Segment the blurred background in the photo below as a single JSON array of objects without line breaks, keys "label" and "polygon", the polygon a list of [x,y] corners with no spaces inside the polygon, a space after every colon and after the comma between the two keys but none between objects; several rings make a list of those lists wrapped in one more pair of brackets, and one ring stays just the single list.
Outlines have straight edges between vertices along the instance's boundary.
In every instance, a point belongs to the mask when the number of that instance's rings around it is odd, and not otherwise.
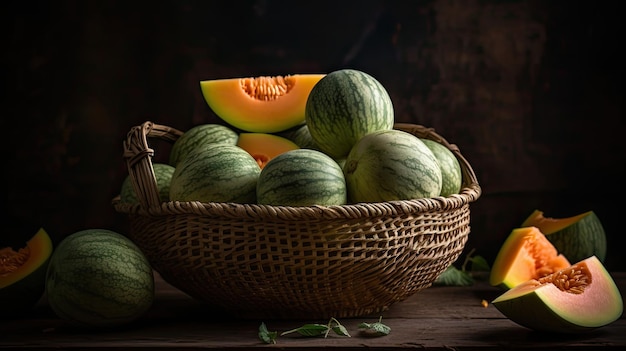
[{"label": "blurred background", "polygon": [[[618,243],[623,240],[625,187],[624,92],[623,15],[616,2],[446,0],[418,1],[290,1],[268,0],[216,1],[16,1],[2,12],[8,35],[3,56],[8,110],[3,113],[5,149],[9,151],[5,171],[7,197],[0,246],[22,243],[43,226],[57,242],[75,231],[90,228],[105,228],[127,233],[129,222],[110,205],[128,171],[122,156],[122,142],[130,128],[148,120],[183,130],[202,123],[222,123],[204,103],[198,81],[209,79],[328,72],[342,68],[355,68],[371,74],[387,88],[394,104],[397,121],[427,125],[459,147],[472,166],[483,189],[482,197],[471,205],[471,233],[466,248],[492,262],[505,237],[537,208],[550,217],[567,217],[593,209],[605,227],[609,243],[606,265],[610,270],[626,270],[626,259]],[[155,160],[167,160],[167,155],[157,149]]]}]

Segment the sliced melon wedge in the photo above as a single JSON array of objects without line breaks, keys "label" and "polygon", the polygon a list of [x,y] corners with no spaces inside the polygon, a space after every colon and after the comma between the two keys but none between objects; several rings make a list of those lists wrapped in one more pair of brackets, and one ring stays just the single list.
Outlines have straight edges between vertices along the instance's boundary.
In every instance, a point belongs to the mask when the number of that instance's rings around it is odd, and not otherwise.
[{"label": "sliced melon wedge", "polygon": [[216,115],[229,124],[243,131],[252,132],[272,133],[284,131],[303,123],[305,119],[305,108],[308,97],[313,87],[326,74],[295,74],[297,75],[262,77],[218,79],[200,81],[200,85],[203,96],[206,102]]},{"label": "sliced melon wedge", "polygon": [[45,277],[47,266],[53,251],[53,243],[47,232],[42,227],[27,241],[25,246],[15,251],[12,247],[0,248],[0,318],[6,316],[10,317],[18,315],[34,306],[43,295],[45,287]]},{"label": "sliced melon wedge", "polygon": [[508,318],[520,325],[536,331],[563,333],[573,333],[588,332],[609,324],[620,318],[623,312],[623,303],[621,295],[614,281],[603,265],[597,257],[592,256],[569,267],[558,271],[539,279],[531,279],[507,291],[492,301],[493,305]]},{"label": "sliced melon wedge", "polygon": [[595,213],[591,211],[565,218],[559,218],[545,217],[543,211],[535,210],[522,224],[522,226],[534,226],[538,228],[556,248],[561,253],[571,262],[578,262],[591,256],[595,256],[603,263],[606,257],[607,245],[606,235],[601,222]]},{"label": "sliced melon wedge", "polygon": [[277,135],[265,133],[241,133],[238,138],[237,145],[245,150],[253,156],[261,168],[264,168],[265,164],[275,157],[285,152],[292,150],[299,149],[299,146],[292,141],[286,138]]},{"label": "sliced melon wedge", "polygon": [[536,227],[523,227],[514,229],[505,240],[498,253],[492,266],[489,279],[491,285],[496,286],[500,286],[507,289],[512,288],[531,279],[538,279],[559,270],[571,266],[567,258],[560,254],[541,231]]}]

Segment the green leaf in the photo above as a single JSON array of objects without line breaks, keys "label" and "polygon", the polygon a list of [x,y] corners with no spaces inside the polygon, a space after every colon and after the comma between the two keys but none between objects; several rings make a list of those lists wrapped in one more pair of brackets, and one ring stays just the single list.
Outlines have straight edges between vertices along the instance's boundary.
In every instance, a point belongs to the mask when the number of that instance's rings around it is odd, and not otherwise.
[{"label": "green leaf", "polygon": [[333,325],[332,329],[335,333],[341,336],[345,336],[350,337],[350,335],[346,328],[343,325],[339,324],[334,326]]},{"label": "green leaf", "polygon": [[468,273],[458,269],[451,264],[433,283],[433,285],[444,286],[470,286],[474,284],[474,280]]},{"label": "green leaf", "polygon": [[260,339],[260,340],[268,344],[276,344],[276,338],[278,337],[278,333],[274,331],[275,332],[270,332],[267,328],[264,322],[259,327],[258,335]]},{"label": "green leaf", "polygon": [[327,335],[330,328],[328,325],[312,323],[313,324],[305,324],[301,327],[283,332],[280,336],[296,332],[301,335],[309,337]]},{"label": "green leaf", "polygon": [[472,262],[471,271],[473,272],[477,272],[481,271],[486,272],[490,271],[490,267],[487,261],[484,257],[480,256],[474,256],[470,258],[471,264]]},{"label": "green leaf", "polygon": [[360,333],[366,336],[373,337],[385,336],[389,334],[391,330],[390,327],[382,323],[382,315],[378,322],[372,323],[368,323],[364,322],[359,324]]}]

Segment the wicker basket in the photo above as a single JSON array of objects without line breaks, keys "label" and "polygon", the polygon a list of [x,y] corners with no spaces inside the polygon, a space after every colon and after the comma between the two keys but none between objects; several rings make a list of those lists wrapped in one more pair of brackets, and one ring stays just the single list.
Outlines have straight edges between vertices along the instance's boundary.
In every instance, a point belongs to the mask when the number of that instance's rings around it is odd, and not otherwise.
[{"label": "wicker basket", "polygon": [[461,193],[445,197],[378,203],[366,203],[335,206],[290,207],[250,204],[185,202],[160,202],[152,164],[153,151],[148,142],[153,138],[173,142],[183,133],[176,129],[148,121],[131,129],[124,143],[124,157],[139,200],[138,204],[132,205],[120,202],[119,195],[111,201],[116,211],[128,216],[130,223],[129,237],[141,248],[155,269],[166,281],[192,297],[239,318],[298,319],[353,317],[377,313],[429,286],[462,252],[470,231],[470,215],[469,204],[479,198],[481,190],[472,168],[455,145],[449,143],[432,129],[412,124],[396,124],[395,128],[407,131],[417,136],[436,140],[451,149],[461,163],[464,181]]}]

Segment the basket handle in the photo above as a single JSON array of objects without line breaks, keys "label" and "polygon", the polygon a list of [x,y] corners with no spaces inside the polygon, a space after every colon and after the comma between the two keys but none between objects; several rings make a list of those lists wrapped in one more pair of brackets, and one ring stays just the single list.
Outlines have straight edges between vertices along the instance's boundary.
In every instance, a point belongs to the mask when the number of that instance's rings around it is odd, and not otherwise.
[{"label": "basket handle", "polygon": [[148,138],[156,138],[173,143],[184,133],[174,128],[154,123],[150,121],[146,121],[140,125],[134,127],[128,132],[127,137],[123,143],[124,152],[123,156],[126,161],[130,179],[136,194],[139,202],[142,207],[147,208],[160,205],[160,201],[156,178],[152,163],[152,158],[154,155],[154,150],[148,145]]}]

